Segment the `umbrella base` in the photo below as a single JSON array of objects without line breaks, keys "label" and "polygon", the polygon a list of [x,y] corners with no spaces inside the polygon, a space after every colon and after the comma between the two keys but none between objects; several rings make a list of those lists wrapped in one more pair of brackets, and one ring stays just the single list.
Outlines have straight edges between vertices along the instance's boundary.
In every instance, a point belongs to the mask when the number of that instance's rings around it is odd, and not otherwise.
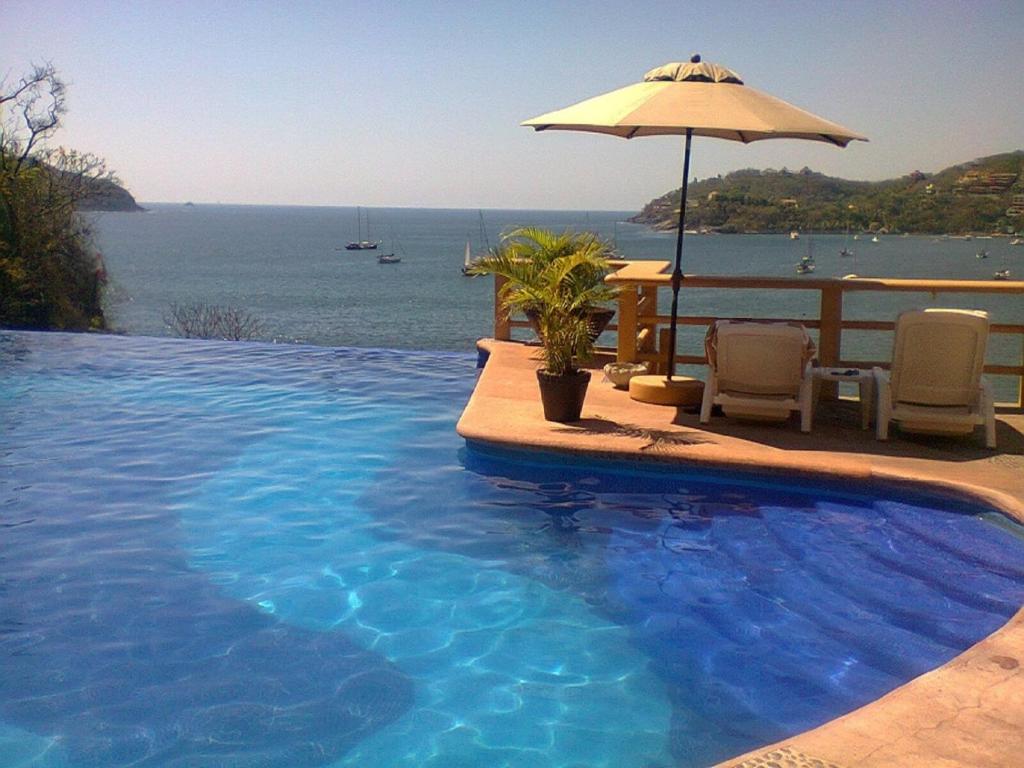
[{"label": "umbrella base", "polygon": [[670,381],[663,375],[634,376],[629,382],[629,394],[632,400],[653,404],[692,408],[698,408],[702,401],[704,386],[702,381],[690,377],[675,376]]}]

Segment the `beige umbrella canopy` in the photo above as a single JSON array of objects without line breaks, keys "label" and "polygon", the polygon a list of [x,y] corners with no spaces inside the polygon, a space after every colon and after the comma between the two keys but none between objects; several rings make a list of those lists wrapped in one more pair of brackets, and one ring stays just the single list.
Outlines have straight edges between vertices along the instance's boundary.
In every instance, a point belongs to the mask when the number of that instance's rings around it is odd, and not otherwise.
[{"label": "beige umbrella canopy", "polygon": [[864,136],[743,84],[738,74],[718,65],[702,61],[695,55],[696,61],[667,64],[647,72],[643,81],[528,120],[521,124],[539,130],[564,130],[598,132],[628,138],[657,135],[684,134],[691,129],[694,136],[707,136],[746,143],[768,138],[791,138],[821,141],[844,147],[852,140],[867,140]]},{"label": "beige umbrella canopy", "polygon": [[672,286],[673,294],[670,342],[667,357],[667,380],[671,381],[674,365],[679,286],[682,280],[681,263],[691,142],[692,136],[704,136],[748,143],[769,138],[788,138],[820,141],[843,147],[853,140],[868,141],[864,136],[745,85],[738,75],[725,67],[702,61],[698,54],[688,62],[667,64],[649,71],[642,81],[526,121],[522,124],[539,130],[564,130],[602,133],[627,138],[662,135],[686,135],[681,200]]}]

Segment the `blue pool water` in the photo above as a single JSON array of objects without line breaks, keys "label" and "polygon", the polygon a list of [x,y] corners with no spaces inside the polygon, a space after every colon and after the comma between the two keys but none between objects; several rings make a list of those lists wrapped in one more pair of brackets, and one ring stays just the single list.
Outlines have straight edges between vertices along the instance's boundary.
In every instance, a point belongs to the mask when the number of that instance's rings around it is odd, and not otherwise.
[{"label": "blue pool water", "polygon": [[495,452],[460,441],[453,427],[474,383],[474,359],[466,355],[2,332],[0,358],[0,768],[126,766],[700,766],[827,721],[944,662],[1003,624],[1024,601],[1024,539],[999,516],[935,501],[701,473]]}]

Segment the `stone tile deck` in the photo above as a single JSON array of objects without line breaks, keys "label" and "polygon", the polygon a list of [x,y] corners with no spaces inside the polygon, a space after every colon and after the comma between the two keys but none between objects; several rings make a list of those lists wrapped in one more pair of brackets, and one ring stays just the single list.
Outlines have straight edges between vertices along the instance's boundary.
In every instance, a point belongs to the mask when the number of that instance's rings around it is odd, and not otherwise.
[{"label": "stone tile deck", "polygon": [[[543,420],[535,375],[535,348],[517,343],[484,340],[479,343],[491,355],[457,427],[463,438],[499,445],[668,462],[707,464],[761,473],[780,472],[919,486],[985,502],[1024,522],[1024,414],[1019,411],[999,413],[998,452],[984,450],[980,440],[925,438],[895,434],[889,443],[877,443],[872,432],[860,430],[858,404],[843,401],[818,408],[812,434],[801,434],[795,422],[784,425],[745,424],[719,417],[706,426],[698,425],[698,415],[636,402],[604,380],[600,370],[593,375],[581,421],[571,424],[554,424]],[[1024,764],[1024,608],[999,631],[940,668],[918,678],[869,705],[811,731],[722,763],[726,766],[838,765],[847,768],[897,768],[905,766],[1007,768]]]}]

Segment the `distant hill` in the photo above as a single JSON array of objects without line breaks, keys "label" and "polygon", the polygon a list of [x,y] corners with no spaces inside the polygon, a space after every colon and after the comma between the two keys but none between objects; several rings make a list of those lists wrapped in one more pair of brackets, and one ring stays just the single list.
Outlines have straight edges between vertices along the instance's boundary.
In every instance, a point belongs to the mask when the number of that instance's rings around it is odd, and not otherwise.
[{"label": "distant hill", "polygon": [[124,188],[108,180],[98,180],[90,183],[91,189],[88,195],[79,202],[78,209],[85,211],[141,211],[146,210],[139,206],[132,195]]},{"label": "distant hill", "polygon": [[[1018,150],[957,165],[931,175],[917,171],[903,177],[877,182],[853,181],[826,176],[806,168],[799,171],[746,169],[689,184],[686,223],[687,229],[734,233],[780,233],[794,230],[824,232],[901,232],[934,234],[951,233],[1010,233],[1024,230],[1024,151]],[[667,230],[676,230],[680,198],[679,188],[648,203],[632,221]]]}]

